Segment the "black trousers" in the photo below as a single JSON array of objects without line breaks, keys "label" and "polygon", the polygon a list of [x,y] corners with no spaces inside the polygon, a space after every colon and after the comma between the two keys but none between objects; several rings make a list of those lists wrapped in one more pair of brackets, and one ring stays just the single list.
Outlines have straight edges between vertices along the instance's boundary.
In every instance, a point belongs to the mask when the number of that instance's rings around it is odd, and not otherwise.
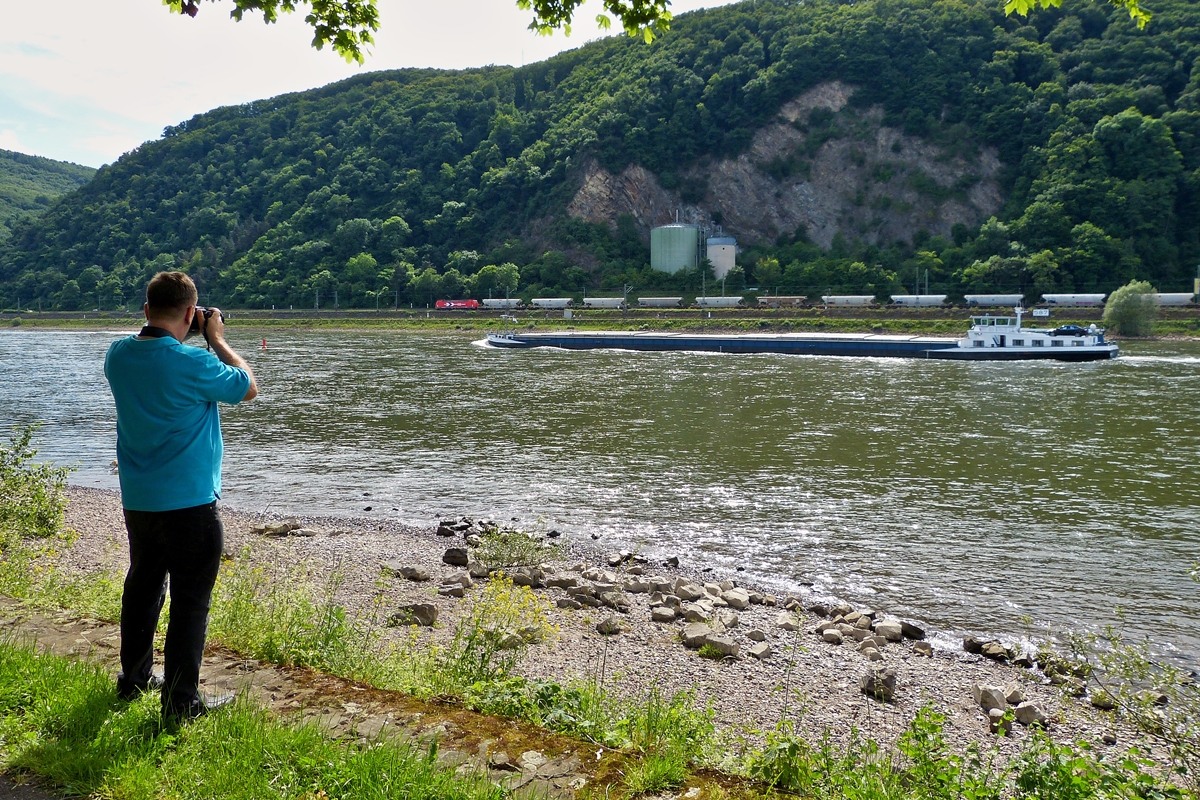
[{"label": "black trousers", "polygon": [[162,699],[164,709],[182,709],[198,697],[198,684],[212,594],[223,548],[223,530],[215,501],[205,505],[163,512],[124,511],[130,547],[130,566],[124,583],[121,620],[121,673],[118,677],[119,688],[145,688],[150,680],[153,663],[153,639],[169,585],[171,605],[164,650],[164,684]]}]

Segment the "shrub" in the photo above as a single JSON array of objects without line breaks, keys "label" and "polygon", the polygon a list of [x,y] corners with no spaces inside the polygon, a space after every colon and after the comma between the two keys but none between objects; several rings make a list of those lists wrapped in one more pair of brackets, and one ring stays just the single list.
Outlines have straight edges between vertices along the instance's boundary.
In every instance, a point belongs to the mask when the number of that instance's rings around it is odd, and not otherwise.
[{"label": "shrub", "polygon": [[491,570],[498,570],[520,566],[533,566],[553,558],[558,554],[558,546],[547,544],[526,532],[509,529],[494,529],[481,536],[481,542],[474,550],[474,555],[477,560]]},{"label": "shrub", "polygon": [[1106,301],[1103,317],[1103,322],[1106,327],[1121,335],[1130,336],[1148,336],[1152,334],[1158,310],[1154,295],[1156,291],[1147,281],[1133,281],[1114,291]]},{"label": "shrub", "polygon": [[66,478],[71,469],[31,461],[38,452],[30,446],[38,425],[17,427],[6,445],[0,443],[0,550],[7,548],[14,538],[49,538],[61,533],[64,513],[67,502],[65,495]]}]

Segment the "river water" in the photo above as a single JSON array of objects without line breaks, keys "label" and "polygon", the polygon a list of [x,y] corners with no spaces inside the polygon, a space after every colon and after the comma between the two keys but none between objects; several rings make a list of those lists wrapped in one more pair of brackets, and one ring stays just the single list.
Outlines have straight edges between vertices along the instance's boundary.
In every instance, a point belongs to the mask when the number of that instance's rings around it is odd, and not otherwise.
[{"label": "river water", "polygon": [[[603,546],[633,548],[722,572],[735,569],[775,588],[838,597],[925,621],[946,636],[962,633],[1038,634],[1103,627],[1123,608],[1137,631],[1188,664],[1200,663],[1200,586],[1187,577],[1200,552],[1200,342],[1131,343],[1116,361],[1092,364],[990,363],[761,355],[493,350],[466,333],[233,331],[230,339],[252,362],[262,389],[257,401],[221,411],[226,438],[225,501],[244,509],[391,517],[429,525],[437,514],[485,515],[584,539],[597,533]],[[77,467],[72,482],[114,488],[114,411],[101,370],[104,351],[121,332],[0,332],[0,422],[41,422],[40,456]]]}]

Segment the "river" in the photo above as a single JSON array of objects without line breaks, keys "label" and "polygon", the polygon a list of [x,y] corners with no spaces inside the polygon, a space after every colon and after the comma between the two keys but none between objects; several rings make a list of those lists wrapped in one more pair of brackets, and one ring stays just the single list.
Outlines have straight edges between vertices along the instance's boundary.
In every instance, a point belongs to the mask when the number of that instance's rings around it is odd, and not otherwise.
[{"label": "river", "polygon": [[[989,363],[760,355],[492,350],[468,333],[231,331],[231,342],[247,356],[260,379],[261,395],[245,406],[224,409],[226,503],[250,510],[390,517],[429,525],[438,514],[483,515],[585,539],[594,533],[603,547],[637,549],[655,557],[678,555],[686,565],[735,570],[768,586],[841,598],[922,620],[946,637],[964,632],[1039,636],[1067,630],[1096,630],[1125,610],[1135,631],[1186,664],[1200,663],[1199,587],[1187,575],[1200,550],[1200,341],[1126,343],[1121,359],[1104,363],[996,362]],[[75,466],[73,483],[114,488],[114,410],[102,372],[103,352],[119,332],[6,332],[0,333],[0,422],[41,422],[40,457]]]}]

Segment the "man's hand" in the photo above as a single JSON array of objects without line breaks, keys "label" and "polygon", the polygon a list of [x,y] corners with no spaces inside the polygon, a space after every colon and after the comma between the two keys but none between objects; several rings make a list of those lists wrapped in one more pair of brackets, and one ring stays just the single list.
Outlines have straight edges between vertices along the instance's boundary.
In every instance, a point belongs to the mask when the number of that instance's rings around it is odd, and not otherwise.
[{"label": "man's hand", "polygon": [[258,390],[255,377],[248,363],[228,345],[224,338],[224,322],[219,308],[209,308],[210,316],[197,311],[200,331],[219,359],[225,364],[245,370],[250,378],[250,387],[242,401],[248,401],[257,396]]},{"label": "man's hand", "polygon": [[196,311],[200,333],[211,345],[215,340],[224,340],[224,319],[219,308],[208,308],[206,312]]}]

